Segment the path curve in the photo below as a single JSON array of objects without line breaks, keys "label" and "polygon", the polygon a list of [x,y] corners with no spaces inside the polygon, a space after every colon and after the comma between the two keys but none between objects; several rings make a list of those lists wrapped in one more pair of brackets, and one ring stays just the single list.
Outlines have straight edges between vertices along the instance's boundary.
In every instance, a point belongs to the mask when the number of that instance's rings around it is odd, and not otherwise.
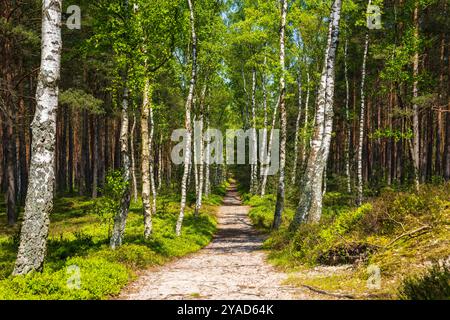
[{"label": "path curve", "polygon": [[118,299],[148,300],[153,299],[223,299],[227,300],[284,299],[312,299],[311,295],[298,288],[285,286],[281,284],[287,277],[285,273],[278,271],[266,262],[266,253],[261,249],[264,238],[253,229],[247,215],[249,207],[243,206],[235,187],[231,186],[228,190],[223,203],[218,212],[218,230],[212,242],[198,252],[165,265],[145,271],[141,277],[125,289]]}]

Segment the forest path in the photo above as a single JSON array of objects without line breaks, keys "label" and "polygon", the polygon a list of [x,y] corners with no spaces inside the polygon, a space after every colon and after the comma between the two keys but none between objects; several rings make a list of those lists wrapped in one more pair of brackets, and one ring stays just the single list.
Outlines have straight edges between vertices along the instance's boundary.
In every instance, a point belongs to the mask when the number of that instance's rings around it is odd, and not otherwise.
[{"label": "forest path", "polygon": [[312,299],[313,295],[309,294],[301,289],[282,285],[282,281],[287,278],[286,274],[277,270],[266,262],[266,253],[261,250],[264,238],[252,227],[247,215],[249,207],[242,205],[235,186],[231,186],[228,190],[223,203],[218,212],[218,229],[213,241],[199,252],[166,265],[145,271],[139,278],[122,292],[118,299],[148,300],[153,299],[234,299],[238,300],[247,299],[251,300],[262,299]]}]

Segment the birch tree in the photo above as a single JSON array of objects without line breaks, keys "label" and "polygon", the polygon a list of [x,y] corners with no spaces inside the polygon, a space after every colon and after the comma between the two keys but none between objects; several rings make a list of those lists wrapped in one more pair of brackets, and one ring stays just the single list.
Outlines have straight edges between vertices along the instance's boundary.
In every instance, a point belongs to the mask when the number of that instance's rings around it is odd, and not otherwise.
[{"label": "birch tree", "polygon": [[146,79],[145,82],[143,94],[143,98],[141,116],[141,138],[142,142],[141,159],[142,188],[142,194],[141,194],[143,206],[144,228],[144,237],[147,238],[152,234],[152,207],[150,201],[150,190],[151,186],[150,177],[150,161],[149,124],[149,116],[151,105],[149,98],[151,95],[151,88],[149,79]]},{"label": "birch tree", "polygon": [[349,101],[350,93],[349,89],[348,68],[347,60],[348,58],[348,39],[345,40],[344,57],[344,73],[346,93],[345,100],[346,127],[346,137],[347,139],[345,147],[345,169],[347,180],[347,192],[351,194],[351,187],[350,164],[350,156],[351,134],[350,116],[349,109]]},{"label": "birch tree", "polygon": [[286,92],[285,69],[285,38],[286,26],[287,4],[287,0],[280,0],[281,10],[280,39],[280,57],[279,55],[281,72],[280,79],[280,128],[281,132],[280,151],[280,157],[279,180],[277,192],[277,200],[274,214],[273,229],[278,229],[281,224],[282,213],[284,209],[285,191],[285,174],[286,152],[287,126],[287,117],[285,96]]},{"label": "birch tree", "polygon": [[327,45],[324,64],[321,76],[317,100],[317,108],[315,120],[315,127],[312,139],[311,150],[308,157],[306,169],[301,186],[301,190],[299,204],[292,222],[291,221],[290,230],[296,230],[301,222],[308,222],[315,223],[319,221],[321,216],[323,191],[322,188],[324,168],[325,170],[329,152],[333,120],[333,107],[335,64],[337,47],[339,32],[339,25],[342,1],[336,0],[333,3],[329,26]]},{"label": "birch tree", "polygon": [[192,133],[191,120],[191,111],[193,100],[197,74],[197,38],[195,26],[195,19],[194,8],[191,0],[186,0],[188,1],[191,32],[192,46],[192,64],[191,77],[189,85],[189,90],[185,106],[185,127],[186,131],[185,140],[184,169],[181,184],[181,195],[180,212],[177,220],[176,229],[176,235],[181,236],[181,230],[184,217],[186,203],[187,189],[187,183],[191,157],[191,137]]},{"label": "birch tree", "polygon": [[297,84],[298,102],[297,101],[298,106],[298,110],[295,127],[294,149],[294,161],[292,174],[291,181],[292,185],[294,185],[296,181],[296,177],[298,161],[298,145],[301,115],[302,113],[302,86],[301,73],[299,69]]},{"label": "birch tree", "polygon": [[56,137],[55,137],[58,100],[62,43],[61,34],[61,20],[62,0],[43,0],[42,5],[41,63],[36,92],[36,111],[31,125],[32,133],[32,151],[28,189],[25,206],[24,221],[22,225],[18,253],[13,274],[18,275],[42,270],[44,260],[46,252],[50,213],[53,207],[53,200],[55,177],[54,166]]},{"label": "birch tree", "polygon": [[[256,154],[257,147],[256,124],[256,70],[254,66],[252,69],[252,85],[251,102],[252,124],[252,131],[251,138],[251,142]],[[255,157],[251,160],[251,169],[250,192],[255,195],[257,191],[257,180],[258,182],[257,175],[258,170],[257,163]]]},{"label": "birch tree", "polygon": [[414,169],[414,179],[416,190],[419,190],[420,186],[420,142],[419,119],[419,107],[416,100],[418,96],[418,85],[419,63],[419,54],[418,50],[419,34],[419,2],[420,1],[416,0],[413,14],[414,34],[414,44],[415,50],[413,58],[413,89],[412,87],[413,104],[412,108],[413,114],[413,137],[412,146],[410,146]]},{"label": "birch tree", "polygon": [[360,205],[362,204],[363,196],[363,185],[362,162],[363,148],[365,129],[364,130],[365,118],[365,88],[364,88],[366,77],[366,64],[368,51],[369,41],[369,36],[368,31],[365,36],[365,43],[364,48],[362,68],[361,83],[361,105],[360,110],[359,133],[359,138],[357,160],[357,172],[358,182],[357,189],[358,193],[357,200],[357,204]]}]

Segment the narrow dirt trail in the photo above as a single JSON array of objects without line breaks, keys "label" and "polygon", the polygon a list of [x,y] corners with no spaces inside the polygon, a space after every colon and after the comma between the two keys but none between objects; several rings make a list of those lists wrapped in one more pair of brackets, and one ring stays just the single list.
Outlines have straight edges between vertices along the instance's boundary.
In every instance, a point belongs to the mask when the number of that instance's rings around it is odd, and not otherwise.
[{"label": "narrow dirt trail", "polygon": [[253,229],[247,216],[249,208],[242,205],[235,187],[230,187],[218,212],[218,231],[213,241],[199,252],[166,265],[146,271],[139,279],[124,290],[118,299],[135,299],[139,300],[158,299],[250,299],[313,299],[313,295],[309,294],[301,289],[281,285],[282,281],[287,278],[286,274],[278,271],[266,262],[266,253],[261,250],[263,237]]}]

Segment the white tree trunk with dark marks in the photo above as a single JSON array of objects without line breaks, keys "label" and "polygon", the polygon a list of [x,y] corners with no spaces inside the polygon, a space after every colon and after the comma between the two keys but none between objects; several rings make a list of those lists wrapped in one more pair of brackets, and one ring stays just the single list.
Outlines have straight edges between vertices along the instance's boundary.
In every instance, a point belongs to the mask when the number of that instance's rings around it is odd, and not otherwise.
[{"label": "white tree trunk with dark marks", "polygon": [[302,163],[302,167],[303,169],[304,161],[305,157],[306,159],[306,147],[308,143],[308,139],[309,119],[309,110],[310,90],[310,74],[308,70],[307,73],[307,90],[305,104],[305,112],[303,128],[303,136],[301,148],[301,153],[303,156]]},{"label": "white tree trunk with dark marks", "polygon": [[17,275],[42,270],[44,260],[46,253],[49,222],[49,215],[53,207],[53,199],[55,176],[54,167],[55,163],[56,123],[59,90],[58,85],[60,77],[60,66],[62,45],[61,32],[61,20],[62,0],[43,0],[42,7],[42,13],[41,64],[36,93],[36,108],[34,118],[31,125],[32,131],[31,161],[30,165],[29,182],[25,206],[24,219],[22,226],[18,253],[13,274]]},{"label": "white tree trunk with dark marks", "polygon": [[184,170],[181,185],[181,196],[180,211],[176,226],[176,235],[180,236],[185,211],[187,190],[187,183],[191,158],[191,137],[192,133],[191,120],[191,111],[194,94],[197,72],[197,38],[195,28],[195,21],[194,8],[191,0],[187,0],[188,2],[190,13],[190,19],[192,43],[192,65],[191,76],[188,95],[185,106],[185,126],[186,132],[185,141],[186,145],[184,157]]},{"label": "white tree trunk with dark marks", "polygon": [[[210,183],[210,151],[211,153],[210,145],[209,141],[207,141],[205,153],[205,175],[204,180],[205,178],[204,185],[204,191],[205,197],[209,196],[211,190]],[[209,104],[207,107],[205,119],[206,130],[210,129],[209,128]]]},{"label": "white tree trunk with dark marks", "polygon": [[357,160],[357,177],[358,181],[357,186],[357,204],[361,206],[363,199],[363,182],[362,163],[363,147],[365,130],[364,126],[365,120],[365,88],[364,88],[366,76],[366,65],[367,57],[369,42],[369,35],[370,34],[366,33],[362,68],[361,85],[361,105],[360,112],[359,135],[358,149]]},{"label": "white tree trunk with dark marks", "polygon": [[345,149],[345,168],[347,179],[347,189],[348,193],[351,193],[351,187],[350,164],[350,156],[351,134],[350,118],[349,109],[349,98],[350,94],[349,91],[348,68],[347,62],[348,54],[348,42],[347,38],[345,42],[344,55],[344,73],[346,89],[345,107],[346,119],[346,137],[347,139]]},{"label": "white tree trunk with dark marks", "polygon": [[287,117],[285,97],[286,90],[285,71],[285,40],[286,24],[287,4],[287,0],[280,0],[281,8],[280,44],[280,66],[281,70],[280,83],[280,122],[281,138],[280,145],[279,180],[277,192],[277,198],[274,215],[273,229],[278,229],[281,224],[282,213],[284,209],[285,191],[285,173],[286,151],[287,127]]},{"label": "white tree trunk with dark marks", "polygon": [[[278,110],[280,101],[279,97],[276,105],[273,111],[272,125],[268,143],[268,151],[266,157],[266,161],[264,161],[265,164],[261,166],[262,181],[261,184],[261,196],[263,197],[265,194],[267,183],[269,167],[270,167],[269,162],[271,158],[271,153],[273,142],[274,131],[276,123]],[[267,132],[265,134],[267,137]]]},{"label": "white tree trunk with dark marks", "polygon": [[[126,222],[128,215],[131,197],[130,186],[130,161],[128,144],[129,135],[128,98],[128,87],[125,83],[122,105],[121,118],[122,120],[120,134],[120,142],[121,158],[123,181],[126,185],[123,194],[119,210],[114,219],[114,225],[112,235],[110,241],[110,247],[114,249],[121,246],[126,225]],[[126,82],[127,75],[125,78],[125,82]]]},{"label": "white tree trunk with dark marks", "polygon": [[327,161],[330,147],[333,119],[333,106],[334,86],[335,64],[336,54],[339,32],[339,24],[342,0],[335,0],[332,7],[325,60],[321,78],[317,101],[317,108],[314,133],[312,138],[311,149],[308,158],[306,170],[302,182],[299,203],[296,213],[290,227],[291,230],[296,230],[301,223],[306,221],[314,223],[320,220],[322,209],[323,185],[323,176]]},{"label": "white tree trunk with dark marks", "polygon": [[158,170],[157,174],[158,178],[157,190],[160,190],[162,185],[162,172],[163,162],[162,158],[163,154],[162,149],[162,133],[160,133],[159,138],[158,157]]},{"label": "white tree trunk with dark marks", "polygon": [[199,153],[198,158],[199,162],[198,167],[198,183],[196,193],[196,202],[194,214],[196,216],[198,216],[202,205],[203,190],[204,180],[204,141],[203,137],[204,133],[204,128],[203,124],[204,118],[204,106],[207,87],[206,84],[203,87],[200,100],[200,114],[199,123],[200,141],[198,141]]},{"label": "white tree trunk with dark marks", "polygon": [[[420,142],[419,119],[419,108],[417,103],[413,101],[413,138],[411,151],[414,168],[414,178],[416,190],[419,190],[420,184]],[[413,86],[412,95],[415,100],[418,96],[418,79],[417,79],[419,72],[419,55],[417,47],[413,59]],[[419,5],[418,1],[416,1],[413,20],[414,26],[414,38],[417,43],[419,40]]]},{"label": "white tree trunk with dark marks", "polygon": [[294,185],[296,181],[297,168],[298,162],[298,151],[299,129],[302,111],[302,88],[301,75],[301,71],[299,70],[297,85],[298,97],[298,112],[297,116],[295,129],[294,148],[294,161],[292,174],[291,181],[292,185]]},{"label": "white tree trunk with dark marks", "polygon": [[256,119],[256,70],[254,67],[252,70],[252,99],[251,103],[252,121],[252,128],[253,128],[251,138],[251,142],[253,146],[253,150],[255,150],[255,154],[251,155],[253,157],[251,163],[251,169],[250,192],[256,195],[258,186],[257,187],[258,182],[257,175],[258,170],[257,163],[256,159],[254,157],[256,153],[257,147]]},{"label": "white tree trunk with dark marks", "polygon": [[142,200],[143,206],[144,228],[144,237],[147,238],[151,235],[152,231],[152,211],[150,201],[150,161],[149,138],[149,117],[151,93],[150,88],[149,81],[150,80],[146,79],[144,88],[143,97],[142,109],[141,114],[141,133],[142,149],[141,160],[142,182]]},{"label": "white tree trunk with dark marks", "polygon": [[149,172],[150,182],[152,197],[151,201],[152,211],[154,215],[156,212],[156,206],[157,194],[154,173],[154,150],[153,146],[155,126],[154,121],[153,110],[153,106],[151,102],[151,100],[149,100],[149,115],[150,127],[148,145],[149,143]]},{"label": "white tree trunk with dark marks", "polygon": [[130,135],[130,139],[131,143],[130,144],[131,164],[132,185],[133,191],[133,196],[134,202],[137,202],[138,194],[137,188],[136,169],[135,158],[134,141],[134,137],[136,125],[136,117],[134,113],[133,116],[133,120]]}]

